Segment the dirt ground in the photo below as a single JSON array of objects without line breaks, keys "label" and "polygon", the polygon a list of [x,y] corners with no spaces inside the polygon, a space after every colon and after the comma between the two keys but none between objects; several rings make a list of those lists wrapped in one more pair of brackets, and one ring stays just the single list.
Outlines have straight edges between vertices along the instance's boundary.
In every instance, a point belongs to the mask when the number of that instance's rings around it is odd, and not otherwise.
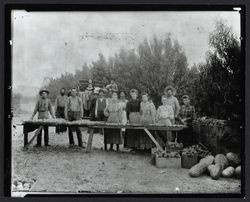
[{"label": "dirt ground", "polygon": [[[160,169],[150,164],[151,156],[149,152],[140,152],[133,154],[128,150],[121,148],[120,152],[103,150],[103,136],[99,134],[94,134],[92,152],[89,154],[85,153],[86,149],[82,149],[77,147],[68,148],[68,138],[67,133],[61,134],[55,134],[55,128],[50,127],[50,147],[34,148],[36,141],[33,142],[27,150],[23,150],[23,141],[22,126],[18,126],[13,130],[12,137],[12,180],[29,179],[35,179],[36,181],[29,191],[34,192],[52,192],[91,193],[95,192],[108,193],[240,193],[241,187],[240,179],[231,179],[221,178],[218,180],[212,180],[209,176],[205,175],[195,178],[191,178],[188,174],[188,169],[174,169],[168,168]],[[86,147],[88,135],[85,129],[83,132],[83,143]],[[13,124],[20,123],[21,119],[20,116],[13,119]],[[21,192],[13,192],[13,196],[18,196]],[[76,143],[77,141],[76,136],[74,136]]]}]

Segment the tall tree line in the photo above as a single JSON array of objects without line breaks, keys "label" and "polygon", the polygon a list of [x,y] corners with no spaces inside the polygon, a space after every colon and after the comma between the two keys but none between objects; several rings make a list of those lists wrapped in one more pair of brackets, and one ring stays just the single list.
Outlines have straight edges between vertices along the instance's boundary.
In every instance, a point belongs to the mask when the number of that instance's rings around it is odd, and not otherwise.
[{"label": "tall tree line", "polygon": [[231,28],[226,25],[223,21],[218,21],[213,32],[209,34],[209,43],[211,50],[207,52],[206,62],[201,64],[194,65],[190,68],[188,68],[187,58],[181,46],[176,39],[174,41],[169,33],[164,39],[160,39],[155,36],[151,39],[144,39],[136,49],[127,50],[123,49],[106,59],[100,52],[98,59],[94,61],[90,65],[84,64],[80,70],[76,70],[75,74],[66,73],[57,78],[51,78],[47,87],[51,92],[51,96],[53,101],[61,87],[70,88],[77,85],[79,79],[83,79],[92,78],[99,81],[102,81],[114,79],[118,85],[119,89],[128,93],[131,88],[137,88],[140,92],[147,91],[157,106],[160,104],[163,91],[166,86],[171,85],[177,89],[176,97],[180,99],[183,94],[190,95],[192,103],[195,105],[199,114],[225,119],[241,119],[240,111],[244,95],[241,90],[241,83],[243,67],[241,65],[241,54],[239,41],[233,33]]}]

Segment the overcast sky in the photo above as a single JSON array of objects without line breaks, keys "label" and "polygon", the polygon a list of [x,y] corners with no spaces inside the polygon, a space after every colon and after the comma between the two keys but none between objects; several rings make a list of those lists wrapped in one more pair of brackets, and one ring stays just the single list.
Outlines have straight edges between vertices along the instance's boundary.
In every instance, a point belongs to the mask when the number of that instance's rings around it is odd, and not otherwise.
[{"label": "overcast sky", "polygon": [[237,12],[180,12],[121,12],[37,12],[13,11],[12,20],[13,32],[13,87],[18,90],[23,89],[33,89],[26,92],[33,94],[42,84],[45,77],[58,77],[61,73],[68,72],[73,72],[81,67],[85,62],[91,64],[92,61],[98,59],[98,53],[101,52],[107,57],[114,54],[122,47],[126,49],[137,48],[138,44],[146,37],[150,40],[154,34],[159,38],[163,38],[170,32],[173,39],[177,39],[180,44],[183,48],[187,57],[189,66],[200,62],[205,61],[205,52],[209,50],[208,41],[208,35],[214,28],[216,19],[224,19],[228,25],[232,26],[233,30],[240,37],[240,14]]}]

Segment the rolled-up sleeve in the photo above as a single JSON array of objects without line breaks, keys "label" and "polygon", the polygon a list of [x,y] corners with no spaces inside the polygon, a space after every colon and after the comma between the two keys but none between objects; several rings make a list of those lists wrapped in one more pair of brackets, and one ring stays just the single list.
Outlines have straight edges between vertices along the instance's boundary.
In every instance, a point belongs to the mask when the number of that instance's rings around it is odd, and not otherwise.
[{"label": "rolled-up sleeve", "polygon": [[156,121],[156,109],[154,104],[152,103],[150,107],[151,114],[153,122],[154,124]]},{"label": "rolled-up sleeve", "polygon": [[54,118],[54,113],[52,104],[50,100],[48,102],[48,108],[50,113]]},{"label": "rolled-up sleeve", "polygon": [[176,108],[175,112],[175,116],[179,116],[178,115],[180,111],[180,107],[179,102],[177,98],[175,98],[175,108]]}]

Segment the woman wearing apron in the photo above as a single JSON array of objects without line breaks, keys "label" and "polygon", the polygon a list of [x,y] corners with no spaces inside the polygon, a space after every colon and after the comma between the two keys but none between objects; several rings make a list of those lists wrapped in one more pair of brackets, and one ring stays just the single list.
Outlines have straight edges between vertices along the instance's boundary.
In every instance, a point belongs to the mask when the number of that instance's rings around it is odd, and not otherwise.
[{"label": "woman wearing apron", "polygon": [[[154,103],[150,100],[149,102],[149,97],[148,93],[142,93],[142,102],[140,103],[141,121],[140,119],[141,123],[142,124],[146,126],[146,125],[153,124],[155,123],[156,113],[156,109]],[[155,146],[154,145],[154,144],[147,134],[143,131],[140,136],[140,148],[143,149],[149,149]],[[154,131],[150,131],[152,132],[153,135],[154,133]]]},{"label": "woman wearing apron", "polygon": [[121,114],[120,118],[121,116],[121,121],[122,125],[126,125],[127,121],[126,104],[127,106],[128,99],[127,101],[125,92],[121,91],[120,94],[119,105],[121,110]]},{"label": "woman wearing apron", "polygon": [[[116,92],[114,92],[113,91],[112,96],[107,106],[104,111],[104,115],[108,117],[107,122],[108,123],[115,123],[119,124],[121,119],[120,116],[121,112],[120,112],[121,110],[119,105],[118,96]],[[120,129],[106,129],[108,128],[104,129],[104,140],[105,150],[107,150],[107,144],[110,144],[110,150],[113,150],[113,144],[117,144],[116,145],[117,150],[119,150],[119,144],[122,144],[122,139],[120,131]]]},{"label": "woman wearing apron", "polygon": [[[131,89],[130,92],[131,100],[129,100],[126,106],[126,110],[129,124],[140,124],[140,116],[141,118],[140,111],[140,101],[137,99],[138,95],[138,91],[135,89]],[[124,143],[124,147],[129,148],[135,149],[140,147],[140,131],[139,130],[127,129],[125,133]]]}]

